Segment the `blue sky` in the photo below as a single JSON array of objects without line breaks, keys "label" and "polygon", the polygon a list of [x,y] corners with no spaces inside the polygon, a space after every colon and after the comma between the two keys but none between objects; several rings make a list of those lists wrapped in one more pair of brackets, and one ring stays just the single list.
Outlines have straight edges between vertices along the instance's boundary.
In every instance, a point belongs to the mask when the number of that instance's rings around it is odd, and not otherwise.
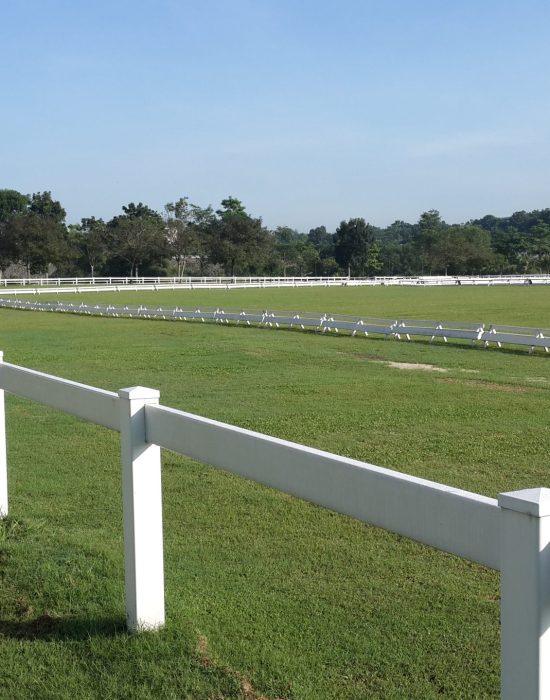
[{"label": "blue sky", "polygon": [[69,223],[91,215],[111,218],[128,201],[142,201],[157,209],[185,194],[196,204],[217,206],[227,194],[240,198],[251,214],[262,217],[267,226],[288,225],[303,231],[323,223],[332,231],[342,219],[360,216],[381,227],[397,219],[416,221],[422,211],[435,207],[449,223],[488,214],[507,215],[518,209],[550,208],[550,2],[528,0],[378,0],[293,0],[133,0],[0,0],[0,56],[2,71],[0,114],[0,186],[26,192],[49,190],[67,209]]}]

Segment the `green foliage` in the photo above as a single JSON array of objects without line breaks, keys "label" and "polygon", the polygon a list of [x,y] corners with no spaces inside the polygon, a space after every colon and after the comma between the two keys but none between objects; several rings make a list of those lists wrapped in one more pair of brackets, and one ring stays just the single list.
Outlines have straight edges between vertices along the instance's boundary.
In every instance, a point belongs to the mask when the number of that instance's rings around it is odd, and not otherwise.
[{"label": "green foliage", "polygon": [[90,218],[82,218],[80,226],[77,227],[75,232],[77,241],[81,254],[81,264],[83,268],[87,270],[92,277],[104,266],[108,256],[108,231],[105,223],[102,219]]},{"label": "green foliage", "polygon": [[348,221],[342,221],[335,233],[334,240],[334,256],[340,267],[355,276],[362,276],[375,274],[382,268],[379,259],[380,248],[376,242],[374,229],[361,218],[355,218]]},{"label": "green foliage", "polygon": [[[429,244],[422,248],[424,252],[425,260],[429,261],[430,273],[441,274],[479,274],[487,272],[494,268],[494,254],[491,248],[489,234],[480,227],[472,224],[458,226],[441,226],[434,234]],[[422,247],[422,240],[418,241]]]},{"label": "green foliage", "polygon": [[205,245],[205,233],[214,220],[214,215],[211,207],[203,209],[196,205],[190,204],[187,197],[183,197],[175,202],[165,204],[165,232],[169,255],[176,264],[176,274],[180,276],[184,275],[187,263],[195,258],[202,260],[206,254]]},{"label": "green foliage", "polygon": [[115,221],[117,218],[138,219],[153,219],[160,220],[160,215],[148,206],[140,202],[137,205],[132,202],[127,205],[121,206],[124,213],[124,217],[115,217]]},{"label": "green foliage", "polygon": [[400,220],[394,222],[389,226],[386,229],[378,230],[377,235],[377,240],[382,243],[386,243],[405,244],[410,242],[415,238],[418,233],[418,225],[411,224]]},{"label": "green foliage", "polygon": [[55,221],[53,217],[43,216],[38,213],[29,211],[9,220],[5,226],[4,233],[6,240],[4,251],[9,251],[5,263],[19,260],[25,265],[28,275],[47,272],[48,263],[61,263],[69,252],[65,226]]},{"label": "green foliage", "polygon": [[30,202],[30,199],[28,195],[24,195],[14,190],[2,189],[0,192],[0,225],[14,216],[25,212]]},{"label": "green foliage", "polygon": [[320,226],[309,230],[307,237],[309,242],[321,251],[332,249],[333,245],[332,235],[328,233],[325,226]]},{"label": "green foliage", "polygon": [[221,201],[221,208],[216,212],[220,218],[229,217],[232,215],[247,215],[246,210],[244,206],[241,201],[231,196]]},{"label": "green foliage", "polygon": [[491,235],[492,248],[499,257],[503,271],[510,272],[526,273],[533,272],[537,273],[548,272],[550,268],[550,209],[543,209],[530,212],[520,211],[513,214],[509,217],[498,218],[493,216],[487,216],[472,223],[479,225]]},{"label": "green foliage", "polygon": [[320,256],[318,248],[313,244],[309,238],[295,230],[288,227],[279,227],[272,233],[275,240],[275,266],[272,272],[284,276],[302,276],[310,274],[317,275],[319,271]]},{"label": "green foliage", "polygon": [[140,202],[137,206],[133,203],[123,207],[124,214],[114,218],[107,224],[106,235],[112,258],[110,264],[116,273],[121,260],[126,267],[125,273],[130,276],[138,275],[141,269],[141,274],[148,274],[162,268],[165,262],[168,252],[163,220],[156,212]]},{"label": "green foliage", "polygon": [[414,239],[414,243],[421,265],[421,274],[432,274],[436,272],[438,267],[437,253],[441,246],[441,239],[446,226],[437,210],[431,210],[422,214],[418,223],[418,236]]},{"label": "green foliage", "polygon": [[28,275],[49,273],[82,275],[185,274],[270,275],[383,275],[541,273],[550,273],[550,209],[516,212],[509,217],[499,218],[491,215],[463,224],[446,224],[436,209],[423,212],[415,224],[398,220],[382,230],[359,218],[342,221],[334,234],[321,225],[306,234],[284,225],[268,232],[260,219],[250,216],[241,200],[231,196],[223,199],[218,210],[190,203],[187,196],[165,205],[162,215],[141,201],[122,206],[123,213],[112,218],[107,224],[93,216],[83,218],[79,225],[65,225],[65,210],[49,191],[26,195],[13,190],[0,190],[0,269],[4,270],[12,263],[23,264]]},{"label": "green foliage", "polygon": [[28,277],[33,273],[45,273],[49,264],[62,265],[70,258],[72,253],[64,221],[66,213],[59,202],[52,199],[50,192],[35,193],[31,196],[21,194],[12,190],[3,190],[0,199],[0,261],[3,268],[11,263],[19,261],[25,265]]},{"label": "green foliage", "polygon": [[206,229],[209,261],[224,266],[226,274],[232,275],[261,273],[267,266],[272,251],[272,241],[260,219],[251,218],[239,200],[231,197],[222,201],[222,208],[216,212],[217,216]]},{"label": "green foliage", "polygon": [[65,220],[66,214],[65,209],[61,206],[60,202],[52,199],[51,192],[47,191],[35,193],[31,196],[29,207],[30,212],[43,219],[51,220],[57,224],[63,224]]}]

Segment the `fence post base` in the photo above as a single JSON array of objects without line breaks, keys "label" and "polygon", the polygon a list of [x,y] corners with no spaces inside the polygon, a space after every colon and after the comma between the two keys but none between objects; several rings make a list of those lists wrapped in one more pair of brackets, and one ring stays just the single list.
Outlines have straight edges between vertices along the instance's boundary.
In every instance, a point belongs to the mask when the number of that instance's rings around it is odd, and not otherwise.
[{"label": "fence post base", "polygon": [[146,442],[145,405],[159,403],[159,391],[141,387],[132,387],[118,391],[121,407],[121,437],[123,501],[125,582],[127,626],[133,632],[158,629],[164,625],[164,586],[160,447]]},{"label": "fence post base", "polygon": [[542,700],[550,697],[550,489],[540,488],[499,494],[498,501],[501,511],[501,690],[503,700]]}]

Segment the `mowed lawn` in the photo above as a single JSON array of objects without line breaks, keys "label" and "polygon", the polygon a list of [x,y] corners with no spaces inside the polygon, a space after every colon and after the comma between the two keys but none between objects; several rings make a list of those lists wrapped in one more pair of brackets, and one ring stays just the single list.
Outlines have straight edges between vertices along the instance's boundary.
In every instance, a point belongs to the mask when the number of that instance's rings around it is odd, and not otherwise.
[{"label": "mowed lawn", "polygon": [[[550,286],[448,287],[403,287],[387,286],[365,287],[330,287],[253,289],[205,290],[179,290],[79,293],[42,295],[41,299],[54,302],[59,298],[75,303],[142,304],[158,306],[209,307],[256,309],[272,309],[294,311],[318,311],[384,318],[412,318],[509,324],[550,328]],[[22,299],[33,300],[33,296],[21,295]]]},{"label": "mowed lawn", "polygon": [[[124,630],[120,470],[117,435],[50,409],[11,396],[7,398],[11,517],[0,526],[0,698],[358,698],[497,698],[499,690],[499,581],[496,573],[170,453],[163,452],[167,626],[161,633],[130,636]],[[161,389],[161,403],[491,496],[513,489],[550,485],[548,470],[550,355],[482,348],[206,324],[89,317],[0,310],[0,345],[6,360],[111,390],[138,384]],[[112,303],[324,311],[383,317],[432,318],[549,327],[550,288],[364,288],[126,293],[70,295],[70,300]],[[431,369],[401,369],[392,363],[433,365]]]}]

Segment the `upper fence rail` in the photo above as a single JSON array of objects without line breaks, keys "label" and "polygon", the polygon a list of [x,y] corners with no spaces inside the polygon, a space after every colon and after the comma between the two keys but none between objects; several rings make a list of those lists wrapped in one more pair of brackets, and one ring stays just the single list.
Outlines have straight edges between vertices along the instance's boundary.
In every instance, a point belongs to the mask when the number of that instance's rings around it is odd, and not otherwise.
[{"label": "upper fence rail", "polygon": [[224,277],[190,276],[155,277],[149,276],[127,277],[88,277],[6,278],[0,279],[0,287],[14,289],[14,293],[24,294],[33,293],[40,294],[51,293],[62,287],[71,288],[75,291],[104,291],[117,288],[134,289],[138,288],[154,290],[161,288],[189,289],[200,288],[247,288],[337,286],[463,286],[522,285],[533,285],[550,284],[550,274],[539,274],[471,276],[467,275],[447,276],[412,276],[344,277],[340,276],[326,277],[301,277],[231,276]]},{"label": "upper fence rail", "polygon": [[178,453],[229,471],[284,492],[459,556],[495,569],[499,569],[499,509],[496,500],[352,459],[159,405],[145,407],[147,440]]},{"label": "upper fence rail", "polygon": [[[314,503],[378,526],[495,569],[499,569],[498,510],[497,500],[405,474],[160,405],[146,405],[144,409],[145,441],[242,476]],[[64,411],[114,430],[120,431],[120,399],[121,395],[0,361],[0,389]]]},{"label": "upper fence rail", "polygon": [[304,330],[308,328],[324,332],[349,332],[354,336],[358,334],[368,336],[372,334],[399,339],[405,338],[410,340],[411,336],[429,338],[431,342],[441,338],[446,343],[449,338],[469,341],[473,344],[479,341],[486,347],[493,343],[500,347],[504,344],[525,346],[532,352],[538,347],[544,349],[548,354],[550,347],[550,329],[521,327],[493,324],[428,320],[361,318],[339,314],[324,314],[305,312],[243,310],[171,307],[167,308],[152,308],[141,305],[137,307],[107,305],[75,304],[68,302],[50,302],[0,298],[0,307],[24,310],[62,312],[88,315],[190,321],[243,324],[277,328],[284,327]]},{"label": "upper fence rail", "polygon": [[13,394],[59,409],[83,419],[114,430],[119,430],[120,422],[119,418],[118,395],[112,392],[4,362],[0,362],[0,388]]}]

